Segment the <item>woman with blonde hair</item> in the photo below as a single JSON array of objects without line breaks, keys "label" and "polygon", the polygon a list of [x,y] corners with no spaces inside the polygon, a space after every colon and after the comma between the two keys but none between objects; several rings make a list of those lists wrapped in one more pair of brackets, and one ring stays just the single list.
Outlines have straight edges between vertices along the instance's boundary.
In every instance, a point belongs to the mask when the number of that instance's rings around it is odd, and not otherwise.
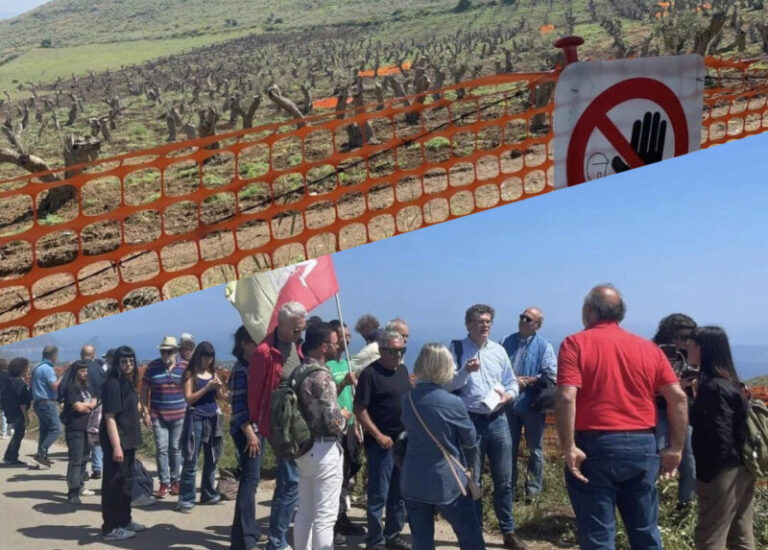
[{"label": "woman with blonde hair", "polygon": [[452,353],[440,343],[428,343],[422,349],[413,368],[417,381],[416,387],[402,399],[402,420],[409,436],[401,476],[401,491],[406,503],[414,550],[434,550],[434,519],[436,510],[450,523],[457,537],[460,548],[466,550],[481,550],[485,548],[481,526],[478,521],[470,488],[471,478],[467,476],[467,462],[463,453],[476,447],[476,433],[463,401],[440,387],[453,378],[455,367]]}]

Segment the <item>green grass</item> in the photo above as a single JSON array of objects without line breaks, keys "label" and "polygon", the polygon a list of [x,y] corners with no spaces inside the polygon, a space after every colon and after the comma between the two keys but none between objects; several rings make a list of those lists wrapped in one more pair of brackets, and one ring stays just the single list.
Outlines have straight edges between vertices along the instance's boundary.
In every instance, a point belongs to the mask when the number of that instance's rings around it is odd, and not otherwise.
[{"label": "green grass", "polygon": [[107,69],[119,69],[121,65],[127,65],[158,57],[180,53],[183,51],[243,35],[245,31],[239,30],[220,34],[174,39],[140,40],[132,42],[128,45],[124,43],[92,44],[50,49],[38,48],[31,49],[9,63],[0,66],[0,90],[8,90],[12,96],[21,94],[17,89],[17,83],[54,81],[59,77],[67,79],[73,74],[84,75],[90,70],[101,72]]}]

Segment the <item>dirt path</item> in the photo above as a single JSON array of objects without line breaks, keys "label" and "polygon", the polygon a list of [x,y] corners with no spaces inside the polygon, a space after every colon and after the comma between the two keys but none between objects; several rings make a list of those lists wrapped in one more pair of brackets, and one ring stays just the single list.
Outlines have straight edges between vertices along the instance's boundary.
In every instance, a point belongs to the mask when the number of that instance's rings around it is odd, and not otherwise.
[{"label": "dirt path", "polygon": [[[199,506],[190,514],[180,514],[174,510],[175,501],[166,499],[149,508],[134,509],[134,520],[151,527],[130,541],[105,543],[100,536],[100,481],[89,481],[85,486],[96,491],[96,496],[82,497],[83,504],[76,507],[66,503],[66,447],[56,444],[51,450],[51,458],[56,461],[52,469],[46,471],[23,467],[0,467],[0,515],[3,527],[1,547],[28,550],[76,549],[84,546],[104,548],[113,547],[129,549],[224,550],[229,549],[229,535],[233,513],[234,502],[226,502],[213,506]],[[265,481],[260,485],[257,497],[257,516],[266,530],[270,501],[275,482]],[[445,522],[439,521],[436,526],[437,548],[444,550],[457,548],[454,534]],[[31,462],[28,456],[35,451],[36,441],[24,439],[20,455],[22,459]],[[488,548],[502,548],[500,536],[487,534]],[[530,542],[530,550],[547,550],[555,548],[547,543]],[[364,509],[353,507],[352,517],[359,522],[364,522]],[[364,548],[363,538],[350,541],[357,544],[343,548]],[[144,461],[147,468],[153,468],[153,461]],[[4,440],[0,445],[0,450],[4,451],[6,445]]]}]

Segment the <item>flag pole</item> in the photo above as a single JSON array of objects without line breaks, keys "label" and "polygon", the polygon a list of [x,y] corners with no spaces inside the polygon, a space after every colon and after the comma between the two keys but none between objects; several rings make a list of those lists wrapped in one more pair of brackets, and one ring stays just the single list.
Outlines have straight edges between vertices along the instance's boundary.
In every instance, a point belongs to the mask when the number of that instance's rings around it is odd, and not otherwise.
[{"label": "flag pole", "polygon": [[[344,334],[344,324],[341,305],[340,298],[340,294],[338,291],[335,295],[335,298],[339,320],[342,328],[342,334]],[[343,345],[349,371],[351,372],[351,361],[346,339],[347,338],[343,337]]]}]

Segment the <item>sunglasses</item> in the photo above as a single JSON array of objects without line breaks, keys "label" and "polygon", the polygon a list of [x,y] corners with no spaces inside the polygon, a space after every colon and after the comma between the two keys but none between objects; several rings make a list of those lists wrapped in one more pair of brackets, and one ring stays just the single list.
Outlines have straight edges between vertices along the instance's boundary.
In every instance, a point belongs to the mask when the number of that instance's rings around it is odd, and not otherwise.
[{"label": "sunglasses", "polygon": [[392,355],[405,355],[406,351],[405,347],[401,348],[381,348],[380,347],[381,351],[386,352]]},{"label": "sunglasses", "polygon": [[167,355],[176,353],[178,351],[175,349],[161,349],[160,352],[161,355]]},{"label": "sunglasses", "polygon": [[520,321],[521,321],[528,323],[532,323],[536,320],[524,314],[521,314],[519,317]]}]

